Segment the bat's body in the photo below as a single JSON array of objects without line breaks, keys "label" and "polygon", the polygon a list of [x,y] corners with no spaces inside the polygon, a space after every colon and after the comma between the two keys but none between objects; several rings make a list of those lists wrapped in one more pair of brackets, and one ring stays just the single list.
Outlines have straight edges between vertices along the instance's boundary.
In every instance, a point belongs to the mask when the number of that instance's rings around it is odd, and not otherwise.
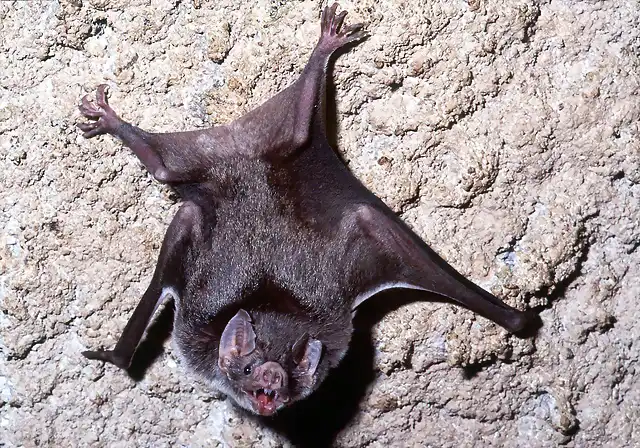
[{"label": "bat's body", "polygon": [[229,125],[198,131],[163,134],[147,133],[121,120],[106,103],[105,86],[99,86],[95,105],[84,98],[80,110],[94,121],[80,125],[87,138],[107,132],[124,141],[158,180],[172,186],[185,201],[167,231],[153,279],[113,351],[84,352],[86,357],[108,361],[126,370],[158,304],[171,296],[176,302],[174,329],[175,345],[187,365],[247,409],[266,415],[311,393],[345,354],[352,333],[351,314],[359,304],[383,289],[402,287],[440,294],[492,320],[512,332],[520,331],[535,319],[532,315],[513,309],[464,278],[438,256],[347,170],[327,142],[324,120],[324,96],[329,60],[335,50],[363,37],[360,25],[342,26],[345,13],[335,15],[336,5],[323,11],[321,38],[301,76],[295,83],[258,108]]}]

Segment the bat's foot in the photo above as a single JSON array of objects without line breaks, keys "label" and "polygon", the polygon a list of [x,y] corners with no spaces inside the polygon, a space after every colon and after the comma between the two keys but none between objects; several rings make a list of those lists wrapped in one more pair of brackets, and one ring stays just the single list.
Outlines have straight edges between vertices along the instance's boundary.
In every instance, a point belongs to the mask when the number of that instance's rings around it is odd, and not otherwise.
[{"label": "bat's foot", "polygon": [[97,87],[95,103],[89,100],[89,95],[83,96],[79,109],[83,116],[91,120],[90,122],[80,123],[77,125],[83,132],[84,138],[91,138],[98,135],[105,134],[115,134],[117,129],[124,123],[107,103],[106,93],[109,85],[103,84]]},{"label": "bat's foot", "polygon": [[321,20],[321,36],[317,47],[330,53],[350,43],[367,37],[367,32],[361,29],[365,26],[361,23],[342,27],[343,21],[348,12],[344,11],[337,15],[335,14],[339,4],[335,3],[330,7],[326,6],[322,13]]},{"label": "bat's foot", "polygon": [[109,350],[100,350],[96,351],[85,351],[81,354],[88,359],[93,360],[97,360],[107,362],[112,364],[124,370],[128,369],[130,364],[130,360],[125,359],[122,357],[117,355],[115,351]]}]

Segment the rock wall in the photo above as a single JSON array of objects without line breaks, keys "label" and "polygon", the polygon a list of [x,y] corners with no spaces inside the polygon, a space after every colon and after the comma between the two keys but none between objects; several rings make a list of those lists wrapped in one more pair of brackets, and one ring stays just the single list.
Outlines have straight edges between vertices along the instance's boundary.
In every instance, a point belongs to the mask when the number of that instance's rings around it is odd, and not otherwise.
[{"label": "rock wall", "polygon": [[640,110],[640,6],[637,1],[432,0],[342,1],[350,22],[365,21],[372,36],[337,61],[334,75],[338,149],[354,172],[457,269],[514,306],[539,310],[545,325],[534,339],[518,339],[472,313],[441,303],[414,303],[392,311],[361,332],[370,350],[371,374],[359,379],[364,397],[355,401],[355,415],[336,427],[322,420],[343,407],[331,404],[302,427],[311,431],[301,439],[235,411],[227,402],[184,374],[169,345],[137,383],[113,367],[83,359],[82,349],[113,345],[151,277],[162,236],[176,208],[176,195],[150,178],[132,154],[111,138],[82,139],[76,127],[78,99],[104,81],[112,85],[110,101],[124,118],[153,131],[190,129],[229,122],[295,80],[318,37],[321,2],[173,0],[0,1],[0,446],[269,447],[328,443],[322,433],[340,430],[333,444],[340,447],[391,446],[622,447],[640,443],[640,325],[640,141],[637,133]]}]

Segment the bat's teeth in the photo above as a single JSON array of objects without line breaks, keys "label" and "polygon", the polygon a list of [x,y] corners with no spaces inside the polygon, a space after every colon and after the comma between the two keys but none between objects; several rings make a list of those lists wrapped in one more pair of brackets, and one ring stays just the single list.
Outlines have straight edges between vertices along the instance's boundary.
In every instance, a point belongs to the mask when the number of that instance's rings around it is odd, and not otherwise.
[{"label": "bat's teeth", "polygon": [[270,400],[274,400],[278,396],[277,391],[267,388],[260,388],[252,392],[253,396],[257,398],[262,395],[269,398]]},{"label": "bat's teeth", "polygon": [[275,391],[271,389],[265,389],[264,392],[269,398],[274,399],[276,396],[276,391]]}]

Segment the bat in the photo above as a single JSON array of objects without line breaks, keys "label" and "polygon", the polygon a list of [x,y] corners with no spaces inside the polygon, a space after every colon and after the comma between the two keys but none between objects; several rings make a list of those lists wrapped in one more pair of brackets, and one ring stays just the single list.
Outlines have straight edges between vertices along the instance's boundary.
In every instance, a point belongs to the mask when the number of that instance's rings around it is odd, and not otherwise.
[{"label": "bat", "polygon": [[362,24],[345,25],[345,11],[338,13],[336,4],[322,11],[320,38],[298,80],[263,104],[230,124],[199,130],[171,133],[149,133],[122,120],[107,103],[107,85],[98,86],[95,101],[85,95],[78,109],[89,121],[78,124],[86,139],[108,133],[129,147],[156,180],[173,188],[184,201],[167,230],[151,282],[112,350],[84,351],[84,357],[108,362],[127,370],[158,306],[172,298],[175,304],[173,339],[176,350],[186,368],[251,412],[267,416],[311,394],[345,355],[352,335],[352,315],[359,306],[379,292],[392,288],[413,288],[428,299],[435,294],[486,317],[513,333],[521,332],[539,318],[534,312],[514,309],[459,274],[420,239],[388,207],[353,176],[330,146],[325,127],[326,85],[332,58],[337,50],[368,37]]}]

